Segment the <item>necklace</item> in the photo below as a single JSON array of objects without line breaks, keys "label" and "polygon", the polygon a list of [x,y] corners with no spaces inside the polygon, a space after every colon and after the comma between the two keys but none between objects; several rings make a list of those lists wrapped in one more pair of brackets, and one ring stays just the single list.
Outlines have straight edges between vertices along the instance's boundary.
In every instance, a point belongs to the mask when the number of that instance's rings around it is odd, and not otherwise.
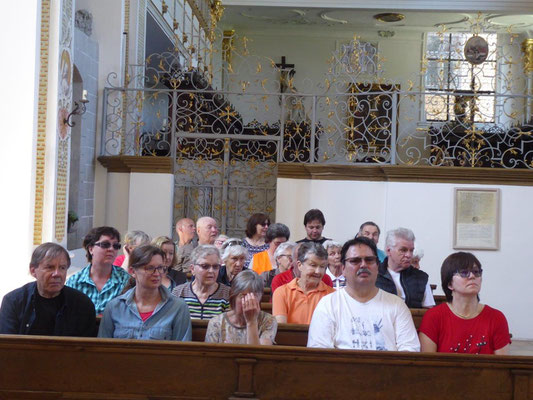
[{"label": "necklace", "polygon": [[471,319],[475,317],[479,314],[479,303],[478,303],[474,312],[470,315],[464,315],[460,313],[454,309],[453,305],[450,305],[450,307],[453,313],[458,316],[464,319]]}]

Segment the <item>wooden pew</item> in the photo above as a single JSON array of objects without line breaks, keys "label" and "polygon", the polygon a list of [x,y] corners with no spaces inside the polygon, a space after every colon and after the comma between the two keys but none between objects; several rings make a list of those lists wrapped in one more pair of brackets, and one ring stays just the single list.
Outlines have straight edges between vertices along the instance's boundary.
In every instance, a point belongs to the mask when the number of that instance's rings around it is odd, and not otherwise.
[{"label": "wooden pew", "polygon": [[[307,345],[308,331],[308,325],[302,324],[278,324],[278,328],[276,338],[276,344],[284,346],[301,346],[305,347]],[[192,340],[198,342],[203,342],[205,339],[205,335],[207,328],[208,320],[192,320]],[[410,309],[415,326],[418,330],[423,316],[427,309]]]},{"label": "wooden pew", "polygon": [[406,399],[420,400],[424,399],[469,400],[485,399],[504,400],[524,400],[533,398],[533,357],[507,356],[488,356],[311,349],[295,347],[219,345],[200,343],[99,339],[64,338],[0,335],[0,399],[72,399],[113,400],[244,399],[356,399],[360,400],[381,399],[395,400]]}]

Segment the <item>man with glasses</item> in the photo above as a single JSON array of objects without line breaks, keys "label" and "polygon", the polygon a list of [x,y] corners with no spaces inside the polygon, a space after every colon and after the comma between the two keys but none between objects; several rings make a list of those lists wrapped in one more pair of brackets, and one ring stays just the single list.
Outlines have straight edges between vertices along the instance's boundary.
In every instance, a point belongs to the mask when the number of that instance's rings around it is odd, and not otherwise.
[{"label": "man with glasses", "polygon": [[346,286],[322,298],[314,311],[309,330],[308,347],[351,349],[358,350],[419,351],[420,345],[410,311],[401,299],[376,287],[378,268],[377,248],[373,241],[365,237],[358,237],[345,243],[341,251],[341,260],[346,281]]},{"label": "man with glasses", "polygon": [[104,226],[91,229],[84,239],[83,244],[89,264],[84,269],[73,275],[67,280],[66,285],[85,293],[94,303],[97,315],[102,313],[110,300],[120,295],[130,276],[122,267],[113,266],[113,263],[121,246],[120,241],[120,234],[115,228]]},{"label": "man with glasses", "polygon": [[429,308],[435,306],[435,302],[432,293],[430,285],[428,280],[429,276],[425,272],[415,268],[411,265],[414,249],[414,244],[415,238],[414,234],[410,229],[402,228],[398,228],[387,232],[386,240],[386,249],[387,257],[380,266],[376,286],[390,293],[400,296],[405,302],[409,308]]}]

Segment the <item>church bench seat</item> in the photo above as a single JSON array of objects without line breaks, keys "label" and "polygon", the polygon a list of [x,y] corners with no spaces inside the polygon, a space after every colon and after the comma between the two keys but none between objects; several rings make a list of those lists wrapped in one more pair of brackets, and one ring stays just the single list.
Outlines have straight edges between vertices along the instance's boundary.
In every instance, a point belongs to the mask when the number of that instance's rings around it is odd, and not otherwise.
[{"label": "church bench seat", "polygon": [[432,354],[314,349],[288,346],[244,346],[238,345],[127,340],[72,338],[0,335],[0,356],[2,371],[0,375],[0,399],[91,399],[95,400],[156,399],[296,399],[354,398],[361,399],[425,399],[470,400],[487,398],[498,400],[524,400],[533,397],[533,357],[511,356],[482,356],[455,354]]}]

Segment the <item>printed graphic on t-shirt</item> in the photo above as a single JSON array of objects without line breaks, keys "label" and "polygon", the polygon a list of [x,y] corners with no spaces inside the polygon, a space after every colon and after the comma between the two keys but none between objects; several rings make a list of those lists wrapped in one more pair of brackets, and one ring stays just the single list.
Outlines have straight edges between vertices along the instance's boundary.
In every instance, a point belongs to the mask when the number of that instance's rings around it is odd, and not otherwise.
[{"label": "printed graphic on t-shirt", "polygon": [[381,333],[383,327],[381,318],[377,317],[373,319],[369,318],[355,317],[351,317],[351,324],[352,348],[360,350],[387,350],[385,346],[385,341],[382,332]]},{"label": "printed graphic on t-shirt", "polygon": [[463,342],[458,342],[456,346],[449,347],[450,352],[460,353],[464,353],[479,354],[481,353],[483,347],[489,345],[484,334],[479,340],[474,340],[473,335],[469,335],[469,337]]}]

